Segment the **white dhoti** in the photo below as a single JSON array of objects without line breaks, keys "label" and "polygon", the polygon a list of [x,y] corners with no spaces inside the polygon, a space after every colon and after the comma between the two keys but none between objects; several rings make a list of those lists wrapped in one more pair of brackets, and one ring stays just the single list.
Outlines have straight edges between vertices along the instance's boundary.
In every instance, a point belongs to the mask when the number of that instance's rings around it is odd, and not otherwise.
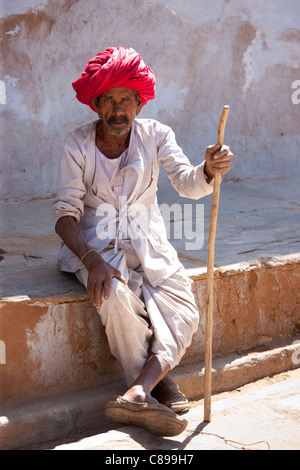
[{"label": "white dhoti", "polygon": [[[191,282],[182,267],[158,286],[154,288],[147,280],[137,257],[134,253],[128,253],[121,249],[115,254],[113,247],[100,252],[103,259],[119,270],[127,282],[127,286],[113,278],[109,300],[102,300],[102,306],[97,309],[106,332],[111,352],[119,361],[122,367],[126,382],[129,388],[142,370],[151,352],[163,358],[169,364],[171,369],[179,363],[187,348],[191,343],[193,335],[198,327],[199,317],[191,287]],[[88,271],[84,268],[76,272],[77,277],[82,284],[87,285]]]}]

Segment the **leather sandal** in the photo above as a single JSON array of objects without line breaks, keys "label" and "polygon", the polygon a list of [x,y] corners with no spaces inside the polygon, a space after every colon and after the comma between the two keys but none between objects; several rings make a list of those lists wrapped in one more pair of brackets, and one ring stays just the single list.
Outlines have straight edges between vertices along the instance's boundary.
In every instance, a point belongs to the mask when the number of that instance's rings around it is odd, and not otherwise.
[{"label": "leather sandal", "polygon": [[185,395],[178,391],[172,394],[165,400],[161,403],[163,405],[167,407],[171,410],[176,413],[189,409],[189,402]]},{"label": "leather sandal", "polygon": [[184,431],[188,423],[185,419],[181,418],[177,414],[167,407],[161,404],[151,404],[142,402],[134,402],[127,400],[120,396],[113,399],[106,405],[105,416],[112,421],[129,425],[135,425],[141,427],[154,434],[162,436],[174,436],[178,435]]}]

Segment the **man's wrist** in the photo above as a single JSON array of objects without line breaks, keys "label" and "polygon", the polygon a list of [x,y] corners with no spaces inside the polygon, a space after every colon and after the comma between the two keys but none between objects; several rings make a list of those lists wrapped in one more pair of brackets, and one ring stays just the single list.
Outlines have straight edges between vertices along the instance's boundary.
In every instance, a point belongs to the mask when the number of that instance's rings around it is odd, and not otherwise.
[{"label": "man's wrist", "polygon": [[93,252],[98,252],[98,249],[96,248],[92,248],[90,249],[84,254],[83,255],[80,259],[81,262],[83,262],[84,258],[88,255]]},{"label": "man's wrist", "polygon": [[87,251],[85,255],[81,258],[81,260],[87,270],[90,271],[94,263],[94,262],[96,258],[98,263],[99,261],[103,260],[103,259],[100,254],[98,249],[92,249]]},{"label": "man's wrist", "polygon": [[204,175],[205,179],[208,184],[213,180],[214,176],[214,175],[207,170],[207,166],[206,162],[205,162],[203,170]]}]

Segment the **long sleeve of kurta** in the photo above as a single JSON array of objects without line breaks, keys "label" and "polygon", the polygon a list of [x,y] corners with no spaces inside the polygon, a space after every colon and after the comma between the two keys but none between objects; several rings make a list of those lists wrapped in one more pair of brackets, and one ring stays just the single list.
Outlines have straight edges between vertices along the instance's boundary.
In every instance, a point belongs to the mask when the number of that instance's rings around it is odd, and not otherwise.
[{"label": "long sleeve of kurta", "polygon": [[175,134],[172,129],[165,126],[160,130],[158,132],[158,163],[164,167],[169,178],[172,184],[180,196],[195,199],[199,199],[211,193],[213,189],[213,181],[207,184],[204,172],[204,166],[205,162],[203,162],[197,166],[192,165],[178,144],[177,145]]}]

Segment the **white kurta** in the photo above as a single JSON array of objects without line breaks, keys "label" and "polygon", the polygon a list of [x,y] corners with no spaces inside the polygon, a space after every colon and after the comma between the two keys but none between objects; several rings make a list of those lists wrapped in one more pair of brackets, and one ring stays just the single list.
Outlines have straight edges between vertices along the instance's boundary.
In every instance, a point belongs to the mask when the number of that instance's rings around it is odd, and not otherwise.
[{"label": "white kurta", "polygon": [[[105,260],[120,270],[127,281],[127,287],[114,278],[110,297],[98,310],[107,335],[111,350],[121,363],[127,384],[131,385],[143,367],[151,351],[161,356],[173,367],[179,362],[189,344],[198,325],[199,317],[189,281],[174,249],[168,240],[164,223],[157,204],[156,196],[159,165],[163,165],[173,185],[181,196],[198,199],[212,192],[213,184],[207,184],[203,170],[204,163],[194,168],[176,142],[174,133],[170,128],[154,120],[136,119],[133,123],[128,150],[117,159],[109,161],[96,147],[96,122],[79,128],[68,136],[60,165],[57,193],[52,207],[55,222],[62,216],[71,215],[78,220],[80,229],[90,246],[100,249]],[[75,273],[80,281],[86,285],[88,273],[81,262],[63,243],[58,258],[62,270]]]}]

